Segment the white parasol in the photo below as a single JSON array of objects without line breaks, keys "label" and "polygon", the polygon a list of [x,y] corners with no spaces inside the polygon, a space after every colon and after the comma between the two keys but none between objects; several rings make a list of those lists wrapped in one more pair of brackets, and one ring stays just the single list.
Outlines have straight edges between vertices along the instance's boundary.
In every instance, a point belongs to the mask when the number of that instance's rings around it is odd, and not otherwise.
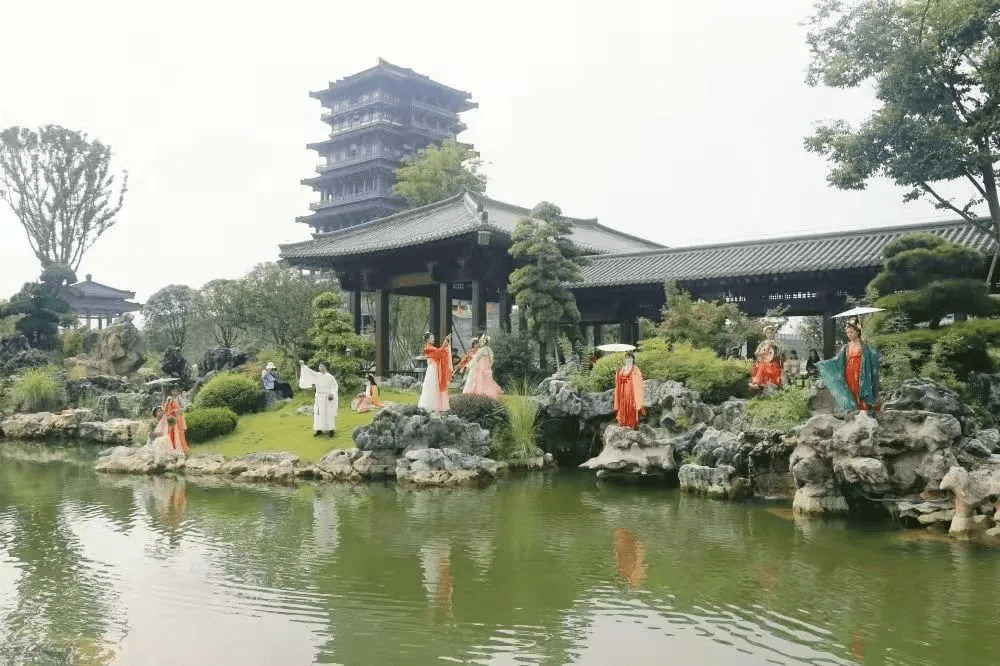
[{"label": "white parasol", "polygon": [[607,352],[623,352],[635,350],[637,348],[632,345],[620,343],[610,343],[597,346],[596,349]]},{"label": "white parasol", "polygon": [[864,315],[882,311],[884,311],[884,308],[864,307],[856,307],[834,315],[833,318],[840,318],[852,316]]}]

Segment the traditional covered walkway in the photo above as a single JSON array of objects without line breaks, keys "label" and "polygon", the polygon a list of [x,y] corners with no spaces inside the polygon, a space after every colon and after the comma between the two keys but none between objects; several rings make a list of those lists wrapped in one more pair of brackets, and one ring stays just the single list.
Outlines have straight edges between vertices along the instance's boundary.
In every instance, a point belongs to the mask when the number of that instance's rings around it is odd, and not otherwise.
[{"label": "traditional covered walkway", "polygon": [[[281,257],[296,267],[336,272],[343,288],[351,292],[351,308],[356,332],[361,328],[361,292],[375,292],[376,373],[385,376],[389,371],[389,298],[391,294],[421,296],[431,299],[431,330],[438,340],[452,329],[452,299],[470,300],[473,331],[485,331],[487,302],[497,302],[502,327],[509,328],[510,304],[507,293],[508,278],[515,265],[508,252],[517,220],[530,216],[530,210],[501,202],[477,194],[465,192],[433,204],[393,215],[342,231],[314,235],[313,240],[281,246]],[[572,223],[572,241],[591,254],[662,249],[658,244],[612,230],[594,220],[567,218]]]},{"label": "traditional covered walkway", "polygon": [[721,244],[609,254],[592,258],[584,273],[583,281],[573,287],[584,322],[621,323],[624,337],[634,342],[638,335],[637,317],[658,319],[665,304],[664,282],[675,281],[695,298],[733,302],[750,316],[759,316],[776,307],[786,306],[788,315],[824,315],[824,346],[827,357],[834,352],[833,314],[847,308],[846,297],[861,297],[869,281],[881,270],[885,245],[908,233],[930,233],[980,250],[991,257],[996,243],[986,228],[963,221],[930,223]]}]

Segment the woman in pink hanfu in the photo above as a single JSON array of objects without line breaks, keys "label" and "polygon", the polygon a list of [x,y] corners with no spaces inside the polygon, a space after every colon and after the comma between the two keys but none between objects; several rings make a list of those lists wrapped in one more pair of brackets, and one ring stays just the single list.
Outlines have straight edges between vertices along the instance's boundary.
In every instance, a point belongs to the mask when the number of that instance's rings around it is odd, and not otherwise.
[{"label": "woman in pink hanfu", "polygon": [[489,336],[484,334],[479,338],[479,349],[469,366],[469,372],[472,378],[465,388],[463,393],[485,395],[499,400],[503,394],[501,387],[496,383],[492,375],[493,353],[488,344],[490,340]]},{"label": "woman in pink hanfu", "polygon": [[450,339],[450,334],[446,336],[441,346],[436,348],[433,344],[433,334],[427,332],[424,337],[424,353],[428,363],[421,394],[418,402],[418,406],[428,411],[445,411],[449,410],[448,385],[451,380],[453,372]]}]

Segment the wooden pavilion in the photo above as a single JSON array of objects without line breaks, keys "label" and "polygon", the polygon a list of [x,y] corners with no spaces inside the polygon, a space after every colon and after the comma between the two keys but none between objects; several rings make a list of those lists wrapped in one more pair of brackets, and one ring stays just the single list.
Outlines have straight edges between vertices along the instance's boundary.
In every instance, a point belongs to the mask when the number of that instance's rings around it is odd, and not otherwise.
[{"label": "wooden pavilion", "polygon": [[109,324],[126,312],[138,311],[143,306],[128,300],[135,297],[135,292],[116,289],[100,283],[94,282],[91,274],[87,274],[85,280],[72,285],[62,287],[60,294],[61,298],[66,301],[71,311],[79,318],[85,321],[90,328],[92,318],[96,319],[97,328],[102,329],[105,324]]},{"label": "wooden pavilion", "polygon": [[[361,292],[375,292],[376,373],[383,376],[389,373],[389,298],[391,294],[421,296],[431,299],[431,330],[438,340],[452,329],[452,299],[470,300],[473,331],[485,330],[487,301],[498,303],[500,325],[509,329],[510,304],[507,292],[508,277],[515,265],[508,252],[517,220],[530,216],[529,209],[497,201],[476,193],[464,192],[447,199],[341,231],[314,234],[313,240],[281,246],[281,257],[296,267],[336,272],[343,288],[350,292],[355,331],[361,328]],[[661,245],[604,227],[594,219],[565,218],[572,224],[571,240],[590,254],[663,249]]]}]

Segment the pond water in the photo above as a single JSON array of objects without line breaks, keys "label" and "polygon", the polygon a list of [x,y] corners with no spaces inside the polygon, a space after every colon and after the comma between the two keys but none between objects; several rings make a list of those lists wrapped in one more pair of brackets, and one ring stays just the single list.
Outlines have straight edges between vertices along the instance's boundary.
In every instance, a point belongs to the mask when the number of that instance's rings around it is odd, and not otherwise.
[{"label": "pond water", "polygon": [[98,476],[85,453],[0,443],[0,664],[281,664],[852,664],[1000,664],[996,626],[1000,611],[1000,553],[905,531],[793,519],[787,510],[691,498],[672,490],[600,484],[590,475],[567,471],[507,480],[485,489],[416,491],[390,485],[270,487],[202,484],[171,478]]}]

